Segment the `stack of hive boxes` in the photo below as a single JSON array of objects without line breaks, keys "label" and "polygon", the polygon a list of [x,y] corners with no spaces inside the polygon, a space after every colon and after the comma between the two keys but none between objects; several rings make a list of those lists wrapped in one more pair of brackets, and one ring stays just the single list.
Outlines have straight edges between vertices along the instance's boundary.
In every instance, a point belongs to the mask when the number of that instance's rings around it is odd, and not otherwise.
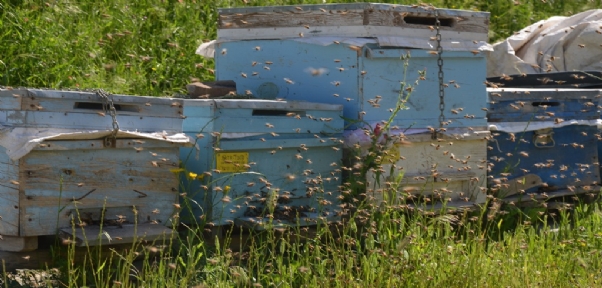
[{"label": "stack of hive boxes", "polygon": [[[216,79],[235,81],[238,93],[265,99],[299,100],[344,105],[345,141],[350,153],[357,146],[363,155],[368,155],[374,136],[364,136],[377,127],[396,128],[387,132],[389,137],[398,141],[385,141],[377,146],[377,165],[368,171],[366,192],[380,202],[391,197],[408,196],[421,198],[429,204],[446,202],[450,206],[467,206],[485,201],[485,170],[486,150],[486,89],[483,84],[486,72],[486,61],[483,51],[491,49],[487,42],[489,13],[441,9],[423,6],[359,3],[355,4],[337,4],[219,9],[218,40],[201,45],[197,53],[216,58]],[[392,182],[414,192],[386,196],[384,184]],[[442,54],[438,52],[437,31],[440,31]],[[444,88],[444,105],[440,105],[440,87]],[[399,105],[402,109],[391,118],[392,113]],[[438,56],[442,56],[443,65],[439,67]],[[444,78],[440,86],[440,68]],[[390,153],[395,157],[381,157]],[[409,144],[400,147],[399,142]]]},{"label": "stack of hive boxes", "polygon": [[[558,197],[571,197],[600,190],[600,177],[598,151],[598,143],[599,133],[598,128],[599,118],[598,103],[602,93],[600,89],[550,88],[541,88],[546,85],[535,85],[539,88],[488,88],[490,104],[488,118],[493,138],[488,152],[490,175],[490,187],[497,196],[507,201],[532,203],[533,201],[546,200]],[[527,183],[523,187],[517,188],[515,182]],[[540,79],[549,75],[539,75]]]},{"label": "stack of hive boxes", "polygon": [[[0,175],[3,183],[0,187],[0,233],[4,239],[0,244],[0,251],[23,251],[37,249],[38,236],[54,235],[61,230],[80,245],[108,244],[110,238],[103,236],[103,231],[112,237],[111,244],[135,242],[136,235],[146,235],[148,241],[171,232],[164,226],[176,223],[178,196],[178,178],[170,171],[178,167],[180,147],[188,145],[188,139],[182,132],[182,100],[151,97],[118,96],[87,92],[26,89],[0,90],[0,124],[2,128],[0,135]],[[114,107],[115,118],[111,117],[110,107]]]}]

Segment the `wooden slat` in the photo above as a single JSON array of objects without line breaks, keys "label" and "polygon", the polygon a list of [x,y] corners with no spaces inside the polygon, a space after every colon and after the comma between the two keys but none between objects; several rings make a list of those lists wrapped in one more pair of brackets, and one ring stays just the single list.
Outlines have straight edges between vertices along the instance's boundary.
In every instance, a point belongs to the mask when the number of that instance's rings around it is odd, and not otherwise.
[{"label": "wooden slat", "polygon": [[[399,27],[377,26],[365,25],[367,26],[348,26],[344,27],[330,26],[314,26],[309,30],[302,26],[292,27],[262,28],[258,28],[248,29],[244,28],[234,29],[222,29],[218,30],[218,39],[237,40],[283,39],[296,38],[302,33],[304,37],[321,37],[325,36],[346,38],[369,37],[368,38],[389,36],[394,37],[407,37],[428,39],[436,33],[428,29],[420,29]],[[441,29],[442,40],[469,41],[488,41],[487,33],[464,32],[460,33],[453,31]]]},{"label": "wooden slat", "polygon": [[[35,147],[33,150],[51,151],[54,150],[89,150],[94,149],[96,150],[107,149],[104,145],[104,140],[47,140]],[[148,152],[160,148],[167,148],[180,147],[181,144],[157,140],[140,138],[142,139],[117,139],[114,148],[118,149],[122,148],[129,149],[140,152],[143,151]]]},{"label": "wooden slat", "polygon": [[[502,87],[500,88],[486,88],[489,96],[489,100],[493,101],[508,100],[520,100],[525,101],[525,99],[532,99],[533,102],[537,99],[548,101],[581,100],[589,99],[598,101],[602,96],[602,89],[581,89],[559,88],[506,88]],[[544,74],[541,78],[546,78]]]},{"label": "wooden slat", "polygon": [[[341,27],[359,25],[385,26],[426,29],[435,24],[434,10],[426,7],[367,3],[357,4],[339,4],[291,6],[239,8],[219,10],[220,16],[218,23],[219,30],[242,28],[248,29],[265,28],[290,27],[309,25],[309,30],[314,26],[337,26]],[[489,13],[444,9],[438,9],[443,24],[441,29],[457,32],[475,32],[487,35],[489,23]],[[355,37],[361,37],[364,35],[351,35]]]},{"label": "wooden slat", "polygon": [[[72,113],[45,111],[18,111],[7,111],[6,120],[7,125],[23,127],[50,128],[60,128],[90,130],[112,130],[112,118],[108,115],[102,116],[95,113]],[[174,132],[182,132],[182,118],[164,117],[149,117],[129,115],[121,115],[118,113],[116,117],[121,130],[135,130],[143,132],[155,132],[159,131]]]},{"label": "wooden slat", "polygon": [[120,227],[116,226],[106,226],[102,228],[99,226],[88,226],[81,228],[64,228],[60,230],[61,237],[67,239],[72,239],[76,245],[81,247],[88,246],[111,245],[137,242],[143,240],[149,243],[156,241],[168,240],[177,234],[175,231],[162,225],[150,224],[127,224]]},{"label": "wooden slat", "polygon": [[0,147],[0,235],[15,236],[19,236],[19,185],[17,182],[19,181],[18,168],[16,164],[8,158],[4,147]]}]

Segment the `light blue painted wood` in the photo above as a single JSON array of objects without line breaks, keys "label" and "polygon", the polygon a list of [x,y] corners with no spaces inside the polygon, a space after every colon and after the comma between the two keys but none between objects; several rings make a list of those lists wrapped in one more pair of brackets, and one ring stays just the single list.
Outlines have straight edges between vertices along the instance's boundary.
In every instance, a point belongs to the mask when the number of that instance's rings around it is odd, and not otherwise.
[{"label": "light blue painted wood", "polygon": [[[98,115],[103,112],[101,99],[94,93],[89,92],[29,89],[17,89],[15,90],[0,90],[0,107],[0,123],[24,127],[45,127],[83,129],[112,129],[112,121],[107,112],[105,117]],[[182,99],[115,95],[111,97],[117,110],[117,120],[122,130],[148,132],[165,131],[173,133],[181,131],[183,112]]]},{"label": "light blue painted wood", "polygon": [[[81,130],[112,130],[112,120],[109,115],[101,116],[96,113],[69,113],[57,112],[35,111],[8,111],[6,118],[6,122],[2,124],[9,126],[51,128],[61,128]],[[142,132],[151,132],[164,131],[172,133],[176,133],[181,132],[182,126],[182,118],[151,117],[124,115],[117,114],[117,119],[121,130],[137,131]]]},{"label": "light blue painted wood", "polygon": [[19,186],[10,181],[19,181],[18,168],[17,164],[10,160],[7,155],[4,148],[0,146],[0,217],[0,235],[11,236],[19,236]]},{"label": "light blue painted wood", "polygon": [[[475,55],[468,51],[443,51],[443,62],[444,82],[449,86],[444,89],[445,97],[445,106],[444,113],[445,121],[453,121],[445,127],[486,127],[486,113],[483,109],[487,104],[486,88],[484,84],[486,72],[486,60],[483,54]],[[370,121],[386,120],[390,114],[388,110],[396,105],[401,88],[400,81],[404,76],[404,64],[397,55],[406,51],[405,49],[380,49],[372,51],[373,57],[360,58],[362,69],[368,72],[361,81],[364,98],[363,109],[366,113],[364,119]],[[440,115],[439,100],[439,83],[438,76],[437,55],[432,55],[424,50],[407,50],[411,56],[407,69],[406,82],[414,87],[414,81],[418,79],[417,71],[426,69],[426,79],[419,82],[406,102],[407,108],[399,112],[395,119],[394,124],[404,128],[410,127],[423,128],[428,126],[439,127],[438,115]],[[377,94],[383,97],[377,109],[368,103],[368,99],[374,99]],[[389,53],[380,54],[381,50]]]},{"label": "light blue painted wood", "polygon": [[[152,221],[169,226],[178,198],[178,178],[170,171],[178,166],[179,147],[151,147],[153,141],[149,141],[145,150],[138,152],[133,148],[108,148],[104,149],[84,148],[88,145],[73,144],[73,148],[81,147],[83,149],[57,150],[34,150],[19,161],[20,203],[20,217],[19,236],[53,235],[56,228],[70,227],[76,209],[100,209],[104,207],[136,207],[140,223],[147,223]],[[54,147],[53,141],[44,142]],[[77,142],[95,142],[82,140]],[[64,146],[66,141],[60,141]],[[156,165],[152,162],[164,164]]]},{"label": "light blue painted wood", "polygon": [[[280,98],[292,100],[344,105],[344,117],[354,119],[358,117],[358,108],[361,104],[362,98],[358,93],[358,77],[359,73],[357,53],[343,45],[319,46],[288,40],[265,40],[263,41],[245,41],[220,43],[216,49],[216,79],[225,79],[234,80],[237,84],[237,92],[244,94],[246,90],[250,90],[256,97],[263,99],[271,99]],[[227,53],[222,56],[221,49],[226,49]],[[287,83],[284,78],[290,79],[294,84]],[[261,47],[260,51],[253,50],[257,46]],[[319,69],[327,69],[321,74]],[[312,76],[312,72],[317,72],[317,76]],[[341,82],[340,86],[335,86],[336,82]],[[259,74],[253,76],[254,71]],[[246,78],[240,73],[245,73]],[[340,72],[339,68],[345,69]],[[253,66],[254,61],[258,63]]]},{"label": "light blue painted wood", "polygon": [[[395,126],[421,128],[429,126],[438,126],[439,106],[437,57],[423,50],[398,48],[384,48],[371,44],[365,45],[359,53],[344,44],[323,46],[304,43],[292,40],[251,40],[219,43],[216,48],[216,79],[221,80],[234,80],[237,84],[237,92],[243,94],[248,90],[254,95],[263,99],[271,99],[278,98],[344,105],[344,117],[351,119],[362,119],[368,122],[386,120],[389,116],[388,109],[395,107],[400,90],[399,82],[403,80],[403,61],[398,57],[407,52],[411,53],[406,81],[412,85],[418,77],[418,71],[426,69],[426,80],[420,82],[407,103],[408,109],[400,112],[395,119]],[[485,112],[481,109],[486,107],[487,101],[486,87],[483,83],[486,79],[486,61],[483,54],[474,54],[468,51],[444,51],[442,55],[444,62],[445,83],[449,85],[445,90],[445,118],[453,121],[446,127],[481,127],[486,125]],[[381,95],[380,108],[373,108],[367,101],[376,97]],[[286,82],[285,78],[290,79],[293,83]],[[454,79],[455,83],[448,83]],[[255,50],[258,45],[261,49]],[[366,114],[360,115],[363,110]]]},{"label": "light blue painted wood", "polygon": [[[197,148],[182,148],[180,157],[187,171],[201,175],[205,172],[210,172],[212,176],[206,176],[201,180],[192,181],[183,172],[184,192],[188,196],[181,200],[184,210],[191,208],[190,213],[182,213],[182,221],[193,222],[192,217],[198,219],[204,215],[210,221],[217,225],[229,224],[235,219],[251,215],[256,216],[265,212],[266,204],[260,200],[275,189],[279,189],[280,201],[277,209],[297,209],[335,215],[338,192],[337,188],[341,183],[340,166],[342,151],[340,142],[343,123],[340,117],[341,109],[315,110],[302,109],[298,107],[310,107],[305,102],[282,112],[294,111],[306,115],[300,119],[280,114],[272,116],[253,115],[253,110],[264,107],[272,111],[279,111],[276,107],[268,105],[274,101],[262,101],[248,100],[247,104],[233,105],[219,104],[215,106],[202,104],[196,101],[184,101],[184,112],[200,116],[186,118],[183,125],[185,133],[195,138],[198,132],[203,132],[197,143]],[[222,152],[239,152],[248,153],[248,162],[252,164],[249,169],[240,173],[225,173],[217,170],[216,153]],[[249,135],[239,138],[218,138],[211,135],[215,131],[225,133],[263,133],[259,135]],[[319,184],[305,184],[311,178],[315,178],[320,175],[330,180]],[[308,187],[323,187],[324,191],[308,192]],[[271,185],[271,189],[258,178],[266,179]],[[320,121],[319,117],[332,118],[330,122]],[[267,128],[266,123],[274,124],[274,128]],[[307,113],[318,119],[314,120],[308,118]],[[273,136],[268,132],[277,132],[278,136]],[[285,106],[290,104],[278,104],[281,109]],[[204,190],[200,185],[205,185],[208,190]],[[319,131],[325,131],[330,133],[323,134]],[[298,134],[294,128],[300,128]],[[333,127],[325,127],[328,123]],[[227,201],[221,201],[226,196]],[[320,204],[321,199],[326,200]],[[205,130],[200,130],[206,125]]]}]

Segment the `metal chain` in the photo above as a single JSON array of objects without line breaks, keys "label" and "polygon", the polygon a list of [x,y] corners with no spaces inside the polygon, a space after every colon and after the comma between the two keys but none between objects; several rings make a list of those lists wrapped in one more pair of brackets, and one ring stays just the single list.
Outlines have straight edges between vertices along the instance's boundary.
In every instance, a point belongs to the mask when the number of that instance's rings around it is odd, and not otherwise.
[{"label": "metal chain", "polygon": [[439,128],[443,128],[445,120],[444,112],[445,108],[445,103],[444,99],[445,97],[444,84],[443,61],[442,57],[443,49],[441,45],[440,22],[438,9],[435,9],[436,29],[437,51],[438,57],[437,62],[439,70],[438,69],[439,91],[439,107],[440,111],[439,122],[440,123]]},{"label": "metal chain", "polygon": [[97,89],[96,93],[102,101],[104,113],[109,113],[112,119],[112,126],[113,130],[111,135],[112,139],[116,139],[117,134],[120,128],[116,117],[116,110],[114,106],[114,104],[111,97],[109,93],[108,93],[102,89]]}]

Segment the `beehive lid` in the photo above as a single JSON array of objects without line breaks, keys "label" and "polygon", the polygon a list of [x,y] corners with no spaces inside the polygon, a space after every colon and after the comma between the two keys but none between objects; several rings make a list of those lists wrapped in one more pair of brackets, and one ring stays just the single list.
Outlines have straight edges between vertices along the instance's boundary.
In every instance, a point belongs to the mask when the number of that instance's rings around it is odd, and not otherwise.
[{"label": "beehive lid", "polygon": [[[105,108],[105,101],[95,92],[81,91],[48,90],[42,89],[19,88],[10,90],[6,89],[0,89],[0,123],[13,127],[60,128],[83,130],[97,130],[112,129],[113,119]],[[182,99],[143,96],[109,95],[116,110],[117,121],[122,130],[153,132],[159,131],[180,132],[183,118]]]},{"label": "beehive lid", "polygon": [[[335,4],[284,6],[275,6],[219,9],[218,32],[218,39],[242,40],[247,39],[278,39],[296,37],[323,36],[352,37],[400,36],[428,38],[436,35],[432,28],[436,25],[435,8],[427,5],[406,5],[367,3],[356,3],[352,4]],[[487,37],[489,25],[489,13],[447,9],[437,9],[441,25],[441,31],[442,39],[448,39],[478,41],[487,41]]]}]

